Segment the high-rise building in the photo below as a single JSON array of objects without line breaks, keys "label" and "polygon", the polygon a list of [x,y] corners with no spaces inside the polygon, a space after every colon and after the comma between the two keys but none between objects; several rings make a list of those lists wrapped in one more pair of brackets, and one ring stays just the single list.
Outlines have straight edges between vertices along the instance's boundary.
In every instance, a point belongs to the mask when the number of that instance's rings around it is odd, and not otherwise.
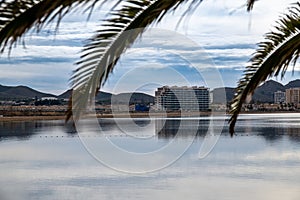
[{"label": "high-rise building", "polygon": [[283,103],[287,102],[286,101],[286,93],[281,91],[276,91],[274,94],[274,103],[278,104]]},{"label": "high-rise building", "polygon": [[209,89],[204,87],[196,87],[198,86],[189,87],[183,86],[185,87],[179,87],[175,86],[171,87],[167,86],[163,86],[163,87],[158,88],[156,92],[155,93],[155,99],[156,107],[158,110],[173,111],[205,111],[209,110]]},{"label": "high-rise building", "polygon": [[297,105],[300,103],[300,88],[289,88],[291,89],[286,89],[286,103]]}]

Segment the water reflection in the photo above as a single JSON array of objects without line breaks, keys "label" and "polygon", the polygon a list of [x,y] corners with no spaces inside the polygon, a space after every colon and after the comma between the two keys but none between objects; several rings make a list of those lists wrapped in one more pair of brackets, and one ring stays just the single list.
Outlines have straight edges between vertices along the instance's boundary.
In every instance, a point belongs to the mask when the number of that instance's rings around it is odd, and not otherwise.
[{"label": "water reflection", "polygon": [[[172,138],[176,136],[181,137],[191,137],[189,136],[204,137],[207,133],[211,122],[209,117],[203,117],[199,118],[179,118],[139,119],[99,119],[102,131],[106,134],[122,135],[126,130],[136,134],[154,135],[158,138]],[[242,115],[239,120],[236,127],[236,136],[255,136],[263,138],[266,141],[270,143],[278,142],[286,138],[296,143],[300,143],[300,123],[299,119],[293,116],[286,115],[274,119],[270,116],[252,115],[254,116]],[[7,140],[14,138],[18,140],[29,140],[32,136],[42,134],[70,136],[77,134],[75,126],[71,123],[65,124],[65,122],[61,120],[56,120],[52,121],[29,121],[7,122],[0,122],[0,141],[4,139]],[[229,136],[227,122],[222,132],[222,136]],[[99,130],[95,130],[96,134],[100,135]],[[133,121],[134,126],[128,121]],[[139,130],[147,130],[142,132]]]},{"label": "water reflection", "polygon": [[20,139],[20,140],[29,138],[35,131],[37,129],[42,126],[42,123],[34,122],[0,122],[0,140],[3,138],[16,137]]},{"label": "water reflection", "polygon": [[[198,159],[199,148],[203,141],[210,122],[208,118],[194,119],[158,119],[150,123],[148,119],[135,119],[134,123],[139,127],[146,128],[144,134],[153,133],[153,138],[149,140],[140,140],[134,143],[130,137],[109,137],[119,145],[130,146],[129,150],[148,152],[154,146],[166,146],[182,126],[179,139],[174,139],[174,147],[181,145],[187,137],[197,131],[198,137],[183,156],[172,165],[156,173],[137,175],[119,173],[97,162],[86,150],[78,137],[51,138],[34,137],[39,134],[48,135],[59,134],[63,135],[74,134],[74,126],[65,127],[64,121],[16,122],[0,123],[0,136],[10,140],[15,140],[14,136],[27,141],[0,142],[0,200],[39,199],[47,200],[58,199],[70,199],[79,200],[88,198],[90,200],[105,199],[143,199],[147,200],[158,199],[189,199],[228,199],[237,200],[242,198],[246,200],[256,199],[260,200],[269,199],[275,200],[286,199],[299,199],[300,169],[300,121],[291,120],[289,115],[282,116],[278,121],[271,120],[274,116],[256,116],[241,116],[237,128],[237,136],[230,138],[227,134],[227,127],[223,130],[223,134],[212,152],[204,159]],[[99,119],[105,134],[122,134],[117,125],[128,125],[128,119]],[[159,163],[173,155],[175,151],[170,151],[169,154],[164,154],[148,159],[153,163],[156,159]],[[102,148],[106,137],[88,137],[87,140],[95,141],[95,146]],[[109,157],[114,157],[123,162],[124,157],[117,157],[108,149],[103,148]],[[133,165],[127,161],[126,165]],[[128,131],[131,127],[125,127]],[[133,131],[138,129],[132,127]]]},{"label": "water reflection", "polygon": [[55,120],[51,121],[26,121],[4,122],[0,122],[0,140],[7,139],[16,138],[19,140],[27,140],[31,138],[31,137],[35,135],[50,132],[48,131],[53,132],[58,134],[71,135],[76,134],[76,129],[72,123],[69,123],[65,124],[64,121],[58,120]]},{"label": "water reflection", "polygon": [[271,143],[276,141],[282,139],[284,134],[288,129],[286,130],[282,129],[284,128],[276,127],[267,127],[263,128],[259,128],[258,132],[260,133],[258,135],[264,138],[266,141],[271,142]]},{"label": "water reflection", "polygon": [[293,127],[289,128],[286,130],[286,133],[289,139],[290,140],[292,141],[300,144],[300,132],[299,128],[291,128]]},{"label": "water reflection", "polygon": [[259,127],[261,128],[257,128],[257,130],[253,129],[259,134],[256,135],[263,137],[266,141],[271,143],[278,142],[282,140],[286,137],[290,140],[296,142],[296,143],[300,143],[300,127],[294,128],[296,127]]},{"label": "water reflection", "polygon": [[207,133],[210,121],[209,119],[190,119],[186,118],[176,119],[169,118],[167,119],[156,119],[155,122],[155,131],[158,136],[158,138],[164,138],[175,137],[177,133],[181,135],[180,136],[186,137],[191,136],[199,136],[204,137]]}]

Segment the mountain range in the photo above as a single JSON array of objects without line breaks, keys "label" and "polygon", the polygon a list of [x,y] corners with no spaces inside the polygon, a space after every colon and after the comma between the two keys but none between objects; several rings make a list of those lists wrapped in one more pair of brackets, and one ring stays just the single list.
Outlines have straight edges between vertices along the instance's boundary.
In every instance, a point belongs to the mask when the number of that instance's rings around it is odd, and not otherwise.
[{"label": "mountain range", "polygon": [[[147,94],[134,92],[135,93],[127,93],[113,94],[106,92],[100,91],[97,95],[95,99],[103,104],[110,104],[112,100],[116,104],[120,103],[118,104],[128,103],[128,99],[130,104],[139,103],[146,103],[146,104],[150,103],[154,103],[154,97],[150,95]],[[72,90],[69,90],[58,96],[56,97],[59,99],[67,99],[71,96],[72,92]]]},{"label": "mountain range", "polygon": [[[21,100],[39,98],[39,99],[43,97],[55,97],[59,99],[67,99],[71,98],[72,90],[68,90],[65,92],[59,95],[55,95],[47,93],[44,93],[33,89],[26,86],[6,86],[0,85],[0,100],[4,101],[15,100]],[[98,101],[102,103],[103,104],[109,104],[111,103],[111,99],[116,103],[120,103],[120,104],[128,102],[128,98],[130,104],[135,103],[144,103],[146,104],[150,103],[154,103],[154,97],[150,95],[142,93],[129,93],[113,94],[106,92],[102,92],[102,91],[98,93],[96,97],[96,101]]]},{"label": "mountain range", "polygon": [[[292,81],[285,85],[282,84],[273,80],[269,80],[265,82],[256,89],[252,97],[252,102],[269,103],[273,103],[274,101],[274,92],[279,91],[283,91],[283,92],[287,89],[293,88],[300,87],[300,80],[298,79]],[[235,88],[225,87],[221,88],[217,88],[213,90],[213,102],[216,103],[221,103],[223,102],[222,97],[225,88],[227,102],[231,102],[234,96],[235,92]]]},{"label": "mountain range", "polygon": [[15,86],[17,87],[6,86],[0,85],[0,100],[8,100],[25,99],[29,99],[37,97],[37,98],[48,97],[56,97],[55,95],[41,92],[35,90],[26,86]]},{"label": "mountain range", "polygon": [[[0,85],[0,100],[14,100],[29,99],[47,97],[55,97],[59,99],[68,99],[71,95],[72,90],[68,90],[60,95],[55,95],[38,91],[33,89],[26,86],[6,86]],[[274,92],[279,91],[284,91],[290,88],[300,87],[300,80],[298,79],[292,81],[285,85],[282,84],[273,80],[267,81],[261,85],[256,89],[252,98],[253,102],[270,102],[270,103],[274,101]],[[112,98],[114,102],[123,103],[127,103],[129,98],[131,103],[154,103],[154,97],[150,95],[142,93],[129,93],[113,94],[106,92],[101,91],[96,95],[96,100],[104,104],[110,104]],[[226,92],[226,98],[227,102],[230,102],[234,96],[235,88],[227,87],[223,87],[212,90],[213,98],[213,103],[223,103],[222,97]]]}]

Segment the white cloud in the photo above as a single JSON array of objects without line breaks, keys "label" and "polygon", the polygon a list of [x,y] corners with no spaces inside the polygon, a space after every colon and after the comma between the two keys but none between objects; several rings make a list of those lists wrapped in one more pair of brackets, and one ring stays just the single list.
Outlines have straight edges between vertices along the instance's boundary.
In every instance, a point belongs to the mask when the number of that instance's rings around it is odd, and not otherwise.
[{"label": "white cloud", "polygon": [[[254,9],[251,14],[246,12],[246,7],[241,7],[244,1],[232,0],[208,0],[202,2],[199,8],[180,25],[176,32],[184,35],[182,37],[173,37],[177,34],[171,34],[175,29],[178,22],[186,8],[185,6],[173,14],[168,14],[164,19],[157,27],[172,31],[164,35],[159,32],[155,32],[151,34],[147,32],[142,38],[142,43],[137,44],[122,60],[122,63],[116,67],[115,72],[110,79],[111,84],[119,78],[126,70],[136,67],[149,67],[152,69],[172,66],[186,64],[183,60],[176,60],[175,55],[186,55],[195,63],[200,66],[207,67],[211,65],[221,69],[242,69],[254,51],[255,44],[261,40],[264,33],[270,30],[276,19],[283,13],[293,0],[281,1],[277,1],[265,0],[256,2]],[[26,79],[23,84],[36,85],[35,81],[26,81],[31,77],[36,77],[36,74],[46,72],[49,77],[59,77],[60,83],[64,82],[66,90],[68,87],[67,83],[71,73],[74,68],[73,63],[79,59],[81,48],[100,26],[99,19],[105,15],[109,9],[109,4],[100,11],[96,10],[90,21],[86,22],[87,16],[80,13],[75,13],[68,17],[62,22],[59,30],[55,35],[53,31],[56,26],[48,27],[38,34],[32,33],[26,37],[27,48],[25,49],[20,46],[12,50],[12,56],[10,60],[5,57],[6,54],[2,55],[0,63],[1,77],[1,84],[12,83],[14,82],[19,83]],[[209,60],[204,58],[203,54],[199,54],[201,47],[208,53],[207,57],[212,59],[216,65],[211,64]],[[42,88],[48,91],[62,87],[60,84],[56,85],[54,81],[50,88]],[[62,73],[58,70],[50,70],[54,65],[64,68]],[[45,77],[44,82],[51,82],[53,79]],[[170,50],[174,56],[169,56],[171,55],[164,50]],[[17,76],[12,69],[19,69]],[[192,40],[188,42],[184,36],[188,37]],[[27,67],[20,70],[20,65]],[[228,83],[232,80],[223,80]],[[39,68],[29,66],[41,66]],[[197,51],[195,47],[200,47]]]},{"label": "white cloud", "polygon": [[[16,58],[28,57],[45,58],[70,58],[74,59],[78,57],[78,53],[81,49],[80,47],[64,46],[43,46],[31,45],[27,45],[25,49],[21,49],[19,48],[15,50],[9,59],[12,61]],[[2,58],[5,59],[7,58]]]},{"label": "white cloud", "polygon": [[49,92],[55,94],[59,94],[65,91],[68,87],[68,82],[71,72],[74,68],[73,64],[63,62],[59,63],[44,63],[46,64],[38,63],[28,63],[20,63],[16,65],[4,64],[0,64],[0,72],[1,70],[0,76],[1,84],[9,85],[13,86],[20,85],[24,85],[32,87],[37,90],[44,92]]}]

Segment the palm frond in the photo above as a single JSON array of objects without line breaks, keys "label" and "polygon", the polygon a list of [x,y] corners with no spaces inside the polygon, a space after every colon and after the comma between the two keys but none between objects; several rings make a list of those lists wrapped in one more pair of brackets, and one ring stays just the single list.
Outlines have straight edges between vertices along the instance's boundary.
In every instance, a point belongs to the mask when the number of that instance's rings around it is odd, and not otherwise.
[{"label": "palm frond", "polygon": [[[70,80],[72,85],[73,91],[76,90],[78,95],[73,95],[73,110],[81,110],[91,103],[93,98],[100,88],[100,86],[104,84],[108,76],[112,71],[121,54],[134,43],[135,40],[145,31],[146,27],[155,22],[159,22],[165,15],[168,11],[175,10],[178,6],[184,2],[188,2],[192,5],[196,5],[203,0],[124,0],[121,8],[117,10],[112,10],[110,14],[111,18],[105,20],[103,26],[106,28],[100,29],[97,33],[84,48],[81,60],[77,63],[78,66]],[[67,119],[72,116],[72,109],[70,106]]]},{"label": "palm frond", "polygon": [[80,6],[89,5],[92,7],[96,3],[101,1],[105,2],[109,0],[55,0],[57,1],[49,0],[2,0],[0,3],[0,49],[2,53],[8,45],[9,48],[29,30],[34,27],[38,31],[46,24],[52,22],[56,19],[58,24],[63,17],[72,10]]},{"label": "palm frond", "polygon": [[[78,68],[71,77],[71,81],[73,89],[79,89],[82,94],[79,99],[73,97],[73,101],[86,106],[88,102],[105,82],[109,74],[113,69],[120,56],[144,31],[146,27],[155,22],[159,22],[165,15],[168,11],[175,10],[184,2],[190,3],[187,10],[186,14],[195,10],[203,0],[117,0],[111,11],[109,19],[104,21],[104,29],[99,30],[95,36],[91,39],[89,44],[85,46],[82,54],[81,59],[78,63]],[[11,48],[13,44],[20,40],[24,34],[33,28],[38,31],[42,29],[44,25],[52,22],[57,19],[57,25],[65,15],[76,8],[83,6],[89,5],[91,13],[95,4],[99,2],[103,4],[110,0],[59,0],[55,1],[51,0],[0,0],[0,51],[3,52],[7,47]],[[255,0],[248,0],[248,8],[251,9]],[[120,4],[121,8],[117,9]]]},{"label": "palm frond", "polygon": [[252,10],[255,2],[256,1],[258,0],[247,0],[247,9],[248,11]]},{"label": "palm frond", "polygon": [[250,64],[244,72],[244,76],[240,79],[235,96],[231,105],[231,117],[229,121],[230,125],[230,133],[233,134],[238,115],[240,113],[243,103],[249,95],[252,95],[254,91],[259,85],[261,83],[271,76],[278,76],[280,73],[282,79],[289,65],[295,66],[300,54],[300,4],[299,2],[290,7],[288,14],[284,15],[277,23],[275,27],[275,31],[265,34],[265,41],[258,44],[258,48],[250,60]]}]

